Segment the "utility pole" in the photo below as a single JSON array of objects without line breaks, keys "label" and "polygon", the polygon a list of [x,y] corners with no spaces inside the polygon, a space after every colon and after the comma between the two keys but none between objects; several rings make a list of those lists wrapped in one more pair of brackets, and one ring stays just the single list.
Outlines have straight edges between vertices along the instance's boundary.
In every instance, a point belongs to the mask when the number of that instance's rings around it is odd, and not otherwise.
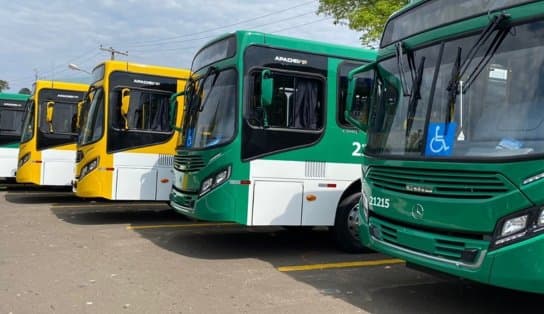
[{"label": "utility pole", "polygon": [[115,49],[110,46],[109,48],[104,48],[101,44],[100,46],[100,50],[105,51],[111,53],[111,60],[114,60],[115,58],[115,54],[119,54],[121,55],[128,56],[128,51],[123,52]]}]

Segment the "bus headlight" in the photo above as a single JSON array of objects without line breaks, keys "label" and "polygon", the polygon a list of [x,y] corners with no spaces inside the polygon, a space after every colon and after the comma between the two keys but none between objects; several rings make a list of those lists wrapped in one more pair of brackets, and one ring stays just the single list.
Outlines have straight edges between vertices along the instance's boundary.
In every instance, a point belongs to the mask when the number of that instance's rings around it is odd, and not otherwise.
[{"label": "bus headlight", "polygon": [[523,210],[518,213],[507,216],[501,219],[497,225],[494,233],[493,240],[490,247],[491,250],[510,244],[528,239],[535,236],[544,234],[544,207],[535,207],[533,208]]},{"label": "bus headlight", "polygon": [[211,188],[213,184],[213,178],[207,178],[207,179],[203,181],[201,189],[201,195],[207,193]]},{"label": "bus headlight", "polygon": [[541,207],[540,212],[537,223],[539,227],[540,226],[544,226],[544,208],[542,208]]},{"label": "bus headlight", "polygon": [[25,154],[21,159],[19,159],[18,163],[18,167],[20,167],[30,160],[30,153]]},{"label": "bus headlight", "polygon": [[219,172],[215,177],[214,184],[217,185],[221,184],[222,183],[229,177],[230,171],[230,167],[228,167],[228,168]]},{"label": "bus headlight", "polygon": [[526,229],[528,215],[524,215],[522,216],[521,216],[509,219],[504,222],[501,233],[501,237],[508,236],[517,233],[522,230]]},{"label": "bus headlight", "polygon": [[99,160],[100,159],[96,158],[94,159],[86,164],[86,165],[82,167],[80,174],[79,179],[80,180],[84,177],[89,173],[97,168],[99,161]]},{"label": "bus headlight", "polygon": [[222,171],[217,172],[213,175],[206,178],[202,183],[200,191],[200,196],[201,196],[207,193],[228,180],[230,178],[231,170],[231,165],[226,168],[221,170]]}]

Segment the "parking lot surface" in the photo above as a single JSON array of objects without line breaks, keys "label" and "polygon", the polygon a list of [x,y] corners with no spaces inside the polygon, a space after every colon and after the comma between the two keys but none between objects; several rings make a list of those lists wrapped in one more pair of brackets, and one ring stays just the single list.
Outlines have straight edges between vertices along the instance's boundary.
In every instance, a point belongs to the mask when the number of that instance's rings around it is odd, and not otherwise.
[{"label": "parking lot surface", "polygon": [[326,230],[267,228],[247,228],[232,224],[194,221],[175,213],[164,203],[91,201],[78,199],[67,191],[51,191],[22,188],[8,188],[0,191],[0,313],[345,313],[519,313],[537,310],[544,299],[540,296],[486,286],[460,280],[433,276],[407,268],[403,262],[377,253],[347,254],[336,250]]}]

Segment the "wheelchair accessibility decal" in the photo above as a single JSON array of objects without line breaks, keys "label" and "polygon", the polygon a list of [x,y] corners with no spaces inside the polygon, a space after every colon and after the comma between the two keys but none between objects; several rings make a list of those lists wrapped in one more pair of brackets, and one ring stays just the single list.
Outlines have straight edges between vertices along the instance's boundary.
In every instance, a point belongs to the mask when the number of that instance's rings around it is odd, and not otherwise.
[{"label": "wheelchair accessibility decal", "polygon": [[457,125],[457,124],[453,122],[451,123],[430,123],[426,143],[425,156],[451,156],[453,149],[454,141]]}]

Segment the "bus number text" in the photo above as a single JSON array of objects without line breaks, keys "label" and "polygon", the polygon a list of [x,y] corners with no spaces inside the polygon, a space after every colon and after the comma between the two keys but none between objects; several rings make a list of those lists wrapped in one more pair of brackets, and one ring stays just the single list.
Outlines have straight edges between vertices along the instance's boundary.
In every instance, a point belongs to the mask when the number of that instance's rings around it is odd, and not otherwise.
[{"label": "bus number text", "polygon": [[390,199],[388,198],[375,197],[371,196],[369,199],[369,205],[383,208],[389,208],[390,204]]},{"label": "bus number text", "polygon": [[365,145],[358,142],[353,142],[352,145],[355,148],[352,154],[352,156],[358,157],[362,157],[363,156],[363,152]]}]

